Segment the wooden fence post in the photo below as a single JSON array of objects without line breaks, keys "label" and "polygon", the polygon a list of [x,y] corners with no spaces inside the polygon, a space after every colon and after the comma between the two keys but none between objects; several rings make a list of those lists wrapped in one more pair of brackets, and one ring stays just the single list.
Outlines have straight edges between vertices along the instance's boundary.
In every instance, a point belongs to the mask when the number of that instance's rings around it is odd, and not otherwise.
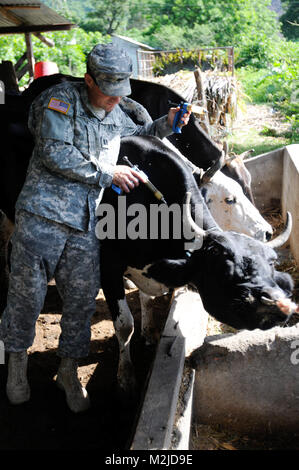
[{"label": "wooden fence post", "polygon": [[[203,83],[203,80],[201,72],[199,68],[197,68],[194,72],[195,79],[197,88],[197,94],[200,107],[201,105],[207,112],[207,104],[205,91]],[[201,121],[201,125],[202,127],[209,136],[210,134],[208,112],[204,113],[204,116]]]}]

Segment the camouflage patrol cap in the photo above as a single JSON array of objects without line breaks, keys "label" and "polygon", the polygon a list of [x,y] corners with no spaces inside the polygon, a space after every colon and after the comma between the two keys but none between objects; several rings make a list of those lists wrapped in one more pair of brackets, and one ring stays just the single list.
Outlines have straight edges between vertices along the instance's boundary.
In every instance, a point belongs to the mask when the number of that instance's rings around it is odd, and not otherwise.
[{"label": "camouflage patrol cap", "polygon": [[99,44],[94,47],[88,55],[87,64],[89,70],[100,89],[105,94],[111,96],[125,96],[131,94],[131,90],[129,78],[132,73],[132,61],[124,49],[119,48],[110,42],[109,44]]}]

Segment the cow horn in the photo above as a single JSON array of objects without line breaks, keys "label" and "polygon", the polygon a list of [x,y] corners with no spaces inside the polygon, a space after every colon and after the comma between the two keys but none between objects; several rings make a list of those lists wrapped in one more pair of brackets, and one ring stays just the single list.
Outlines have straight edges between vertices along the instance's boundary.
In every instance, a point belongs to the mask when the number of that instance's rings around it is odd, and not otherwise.
[{"label": "cow horn", "polygon": [[191,228],[195,231],[196,235],[202,238],[206,235],[206,234],[205,230],[201,228],[196,224],[192,218],[191,213],[190,207],[191,193],[187,191],[186,196],[185,202],[186,208],[186,217],[187,221]]},{"label": "cow horn", "polygon": [[234,155],[226,156],[225,160],[225,164],[228,165],[229,165],[233,162],[232,161],[236,159],[237,155],[235,153]]},{"label": "cow horn", "polygon": [[256,149],[250,149],[237,156],[241,159],[245,159],[252,154],[255,150]]},{"label": "cow horn", "polygon": [[284,231],[275,238],[274,239],[269,241],[270,242],[266,242],[267,246],[272,247],[270,248],[276,249],[282,247],[287,241],[288,240],[291,233],[292,227],[292,217],[290,212],[287,212],[287,216],[286,223]]},{"label": "cow horn", "polygon": [[251,149],[246,151],[241,154],[238,155],[234,154],[230,156],[226,155],[226,157],[225,164],[229,165],[238,157],[239,160],[243,160],[247,158],[249,156],[254,152],[254,149]]},{"label": "cow horn", "polygon": [[200,179],[199,186],[200,187],[205,184],[208,183],[218,170],[220,170],[225,164],[225,155],[223,151],[222,154],[220,158],[210,167],[204,172]]}]

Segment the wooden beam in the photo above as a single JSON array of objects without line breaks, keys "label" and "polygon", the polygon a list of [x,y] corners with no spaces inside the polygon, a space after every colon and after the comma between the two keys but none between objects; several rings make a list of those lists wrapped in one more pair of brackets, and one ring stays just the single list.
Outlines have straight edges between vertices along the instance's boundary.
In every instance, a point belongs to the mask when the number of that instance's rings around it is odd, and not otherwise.
[{"label": "wooden beam", "polygon": [[[203,78],[199,66],[194,72],[195,81],[196,81],[198,99],[199,105],[203,107],[207,111],[207,106],[206,95],[204,86],[203,82]],[[205,112],[203,117],[200,121],[200,124],[207,134],[210,135],[209,121],[208,116],[208,112]]]},{"label": "wooden beam", "polygon": [[26,52],[19,58],[19,59],[15,65],[14,67],[16,71],[21,67],[26,60],[27,59]]},{"label": "wooden beam", "polygon": [[26,32],[25,37],[27,52],[27,59],[29,67],[29,75],[30,77],[34,77],[34,58],[32,45],[32,41],[31,34]]},{"label": "wooden beam", "polygon": [[55,45],[54,41],[50,40],[50,39],[45,37],[40,33],[36,32],[38,33],[33,33],[40,41],[46,44],[46,45],[50,47],[54,47]]},{"label": "wooden beam", "polygon": [[36,5],[38,4],[34,5],[5,5],[2,7],[8,10],[13,9],[36,9],[40,8],[40,5]]},{"label": "wooden beam", "polygon": [[18,70],[16,70],[16,75],[18,80],[19,80],[28,72],[29,68],[29,66],[27,62],[23,67]]},{"label": "wooden beam", "polygon": [[77,26],[78,25],[72,24],[62,24],[50,25],[52,24],[46,25],[28,25],[23,23],[19,25],[13,26],[1,27],[0,31],[0,35],[15,34],[25,33],[46,32],[60,31],[69,30]]}]

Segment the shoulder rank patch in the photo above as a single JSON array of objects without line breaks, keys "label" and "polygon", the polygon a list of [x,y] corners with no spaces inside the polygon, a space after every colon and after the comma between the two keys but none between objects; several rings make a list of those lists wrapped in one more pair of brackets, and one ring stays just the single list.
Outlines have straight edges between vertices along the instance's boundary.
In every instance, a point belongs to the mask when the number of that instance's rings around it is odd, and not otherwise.
[{"label": "shoulder rank patch", "polygon": [[53,98],[51,98],[49,104],[48,103],[48,108],[62,113],[65,114],[68,112],[71,105],[70,103],[67,103],[59,99]]}]

